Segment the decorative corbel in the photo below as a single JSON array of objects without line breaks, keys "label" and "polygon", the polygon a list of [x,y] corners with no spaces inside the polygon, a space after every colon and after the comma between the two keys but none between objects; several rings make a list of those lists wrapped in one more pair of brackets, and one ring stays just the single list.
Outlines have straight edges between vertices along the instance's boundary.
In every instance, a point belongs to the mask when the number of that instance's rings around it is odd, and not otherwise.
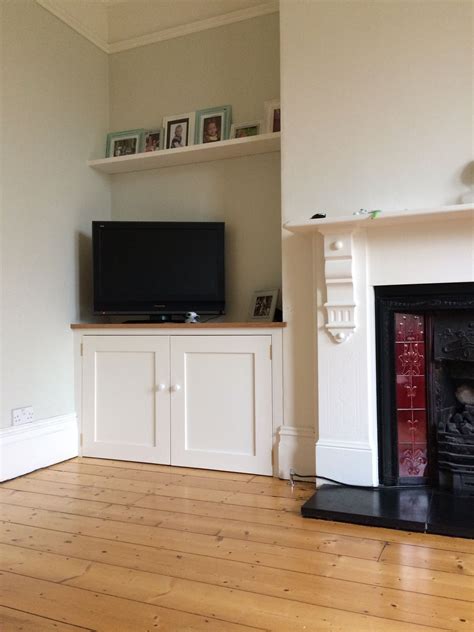
[{"label": "decorative corbel", "polygon": [[325,278],[327,294],[327,301],[324,305],[327,311],[327,322],[325,326],[335,342],[340,343],[344,342],[350,338],[356,328],[355,317],[355,303],[353,269],[353,241],[352,232],[330,233],[324,233]]}]

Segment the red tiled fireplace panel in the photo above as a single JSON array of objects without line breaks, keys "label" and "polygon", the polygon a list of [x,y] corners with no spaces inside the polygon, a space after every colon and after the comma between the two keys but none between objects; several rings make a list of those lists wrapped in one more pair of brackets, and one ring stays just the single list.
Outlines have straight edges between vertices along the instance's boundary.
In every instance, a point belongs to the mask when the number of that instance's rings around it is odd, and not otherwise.
[{"label": "red tiled fireplace panel", "polygon": [[396,398],[398,441],[398,461],[400,477],[424,477],[427,467],[427,434],[425,352],[425,326],[424,317],[420,315],[395,313],[395,353],[396,375]]}]

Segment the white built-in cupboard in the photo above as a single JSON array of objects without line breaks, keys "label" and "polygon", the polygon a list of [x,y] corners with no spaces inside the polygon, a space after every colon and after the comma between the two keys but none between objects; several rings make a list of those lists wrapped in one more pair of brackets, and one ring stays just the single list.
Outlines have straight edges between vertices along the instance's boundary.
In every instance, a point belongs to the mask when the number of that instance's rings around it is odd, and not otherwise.
[{"label": "white built-in cupboard", "polygon": [[87,456],[271,475],[276,429],[282,424],[282,323],[234,324],[217,323],[213,325],[73,325],[75,338],[76,402],[80,425],[82,455]]}]

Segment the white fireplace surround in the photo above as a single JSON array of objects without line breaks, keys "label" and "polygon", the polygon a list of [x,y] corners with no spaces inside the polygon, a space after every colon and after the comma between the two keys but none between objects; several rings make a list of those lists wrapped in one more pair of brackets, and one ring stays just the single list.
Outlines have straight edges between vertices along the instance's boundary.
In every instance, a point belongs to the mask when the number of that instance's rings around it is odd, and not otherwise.
[{"label": "white fireplace surround", "polygon": [[352,484],[377,485],[378,479],[374,286],[474,282],[474,205],[466,204],[431,209],[385,212],[373,219],[369,216],[345,216],[285,224],[288,231],[310,235],[313,239],[313,259],[317,313],[315,317],[317,333],[318,426],[316,448],[316,474]]}]

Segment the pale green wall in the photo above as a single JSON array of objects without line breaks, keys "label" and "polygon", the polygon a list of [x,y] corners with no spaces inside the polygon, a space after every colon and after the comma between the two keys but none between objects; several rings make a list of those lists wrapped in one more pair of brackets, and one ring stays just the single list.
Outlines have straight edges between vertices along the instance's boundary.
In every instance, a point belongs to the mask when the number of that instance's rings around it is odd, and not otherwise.
[{"label": "pale green wall", "polygon": [[74,411],[71,321],[91,318],[90,255],[90,221],[110,217],[111,189],[114,202],[114,217],[136,219],[222,219],[228,223],[228,300],[231,318],[245,318],[251,291],[281,285],[280,240],[280,167],[278,154],[108,178],[86,168],[86,159],[103,155],[107,130],[157,124],[164,114],[217,104],[232,103],[237,121],[263,118],[263,101],[279,95],[279,40],[277,15],[261,18],[107,57],[104,53],[31,0],[5,0],[0,3],[2,23],[2,213],[1,228],[2,298],[0,311],[2,358],[0,427],[10,425],[12,408],[33,404],[37,420]]},{"label": "pale green wall", "polygon": [[[232,104],[234,121],[241,122],[263,118],[263,102],[279,96],[279,22],[278,13],[267,16],[193,34],[112,55],[110,59],[110,77],[111,129],[115,131],[133,128],[161,126],[163,116],[226,104]],[[281,286],[280,183],[280,154],[268,155],[122,175],[112,177],[112,215],[114,219],[173,220],[218,220],[226,222],[227,232],[226,268],[227,286],[227,318],[231,320],[246,320],[251,295],[254,290]]]},{"label": "pale green wall", "polygon": [[263,118],[263,101],[278,97],[280,92],[279,14],[266,16],[200,32],[110,55],[110,124],[114,131],[139,127],[155,127],[160,125],[164,115],[176,114],[224,104],[232,104],[235,122]]},{"label": "pale green wall", "polygon": [[113,177],[113,219],[128,219],[178,221],[226,221],[226,320],[246,321],[251,294],[257,289],[280,287],[281,283],[280,173],[280,162],[278,153],[182,167]]},{"label": "pale green wall", "polygon": [[110,190],[108,181],[86,167],[86,160],[102,149],[108,124],[108,59],[103,52],[31,0],[1,1],[2,95],[2,295],[1,300],[2,330],[2,405],[0,426],[10,426],[12,408],[33,404],[36,420],[74,412],[72,335],[69,328],[70,322],[87,317],[90,303],[89,247],[90,220],[110,217]]}]

